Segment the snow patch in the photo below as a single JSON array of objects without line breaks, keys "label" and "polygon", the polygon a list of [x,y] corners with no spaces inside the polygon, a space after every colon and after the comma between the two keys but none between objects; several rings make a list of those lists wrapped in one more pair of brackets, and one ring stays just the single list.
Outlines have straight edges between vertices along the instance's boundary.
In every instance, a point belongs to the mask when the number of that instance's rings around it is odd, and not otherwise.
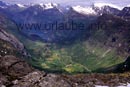
[{"label": "snow patch", "polygon": [[38,4],[42,7],[44,7],[44,4],[42,3]]},{"label": "snow patch", "polygon": [[49,3],[45,4],[43,3],[38,4],[44,9],[51,9],[58,6],[58,5],[54,3]]},{"label": "snow patch", "polygon": [[15,4],[19,7],[24,8],[25,6],[21,4]]},{"label": "snow patch", "polygon": [[120,7],[116,5],[108,3],[94,3],[94,6],[97,7],[101,8],[105,6],[108,6],[119,9],[120,10],[124,9],[122,8],[124,7]]},{"label": "snow patch", "polygon": [[[119,87],[130,87],[130,84],[128,83],[126,84],[125,84],[121,86],[116,86]],[[108,87],[110,86],[105,86],[95,85],[95,87]]]},{"label": "snow patch", "polygon": [[49,4],[44,4],[45,9],[49,9],[59,6],[57,4],[53,3],[47,3]]},{"label": "snow patch", "polygon": [[90,7],[82,7],[78,5],[78,6],[71,7],[77,12],[82,14],[86,14],[89,15],[87,14],[92,15],[96,15],[97,13]]},{"label": "snow patch", "polygon": [[0,8],[6,8],[8,7],[0,6]]},{"label": "snow patch", "polygon": [[97,85],[94,87],[110,87],[108,86],[101,86]]}]

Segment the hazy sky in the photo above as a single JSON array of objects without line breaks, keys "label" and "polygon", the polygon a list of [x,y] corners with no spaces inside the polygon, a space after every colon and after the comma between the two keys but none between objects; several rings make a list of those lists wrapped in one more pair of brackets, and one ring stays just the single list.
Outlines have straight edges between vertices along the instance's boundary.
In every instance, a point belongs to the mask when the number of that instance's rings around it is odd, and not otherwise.
[{"label": "hazy sky", "polygon": [[11,3],[22,3],[26,4],[33,3],[46,3],[51,2],[63,4],[74,5],[79,4],[83,5],[87,5],[95,2],[110,3],[120,6],[125,6],[130,5],[130,0],[0,0],[1,1],[3,1]]}]

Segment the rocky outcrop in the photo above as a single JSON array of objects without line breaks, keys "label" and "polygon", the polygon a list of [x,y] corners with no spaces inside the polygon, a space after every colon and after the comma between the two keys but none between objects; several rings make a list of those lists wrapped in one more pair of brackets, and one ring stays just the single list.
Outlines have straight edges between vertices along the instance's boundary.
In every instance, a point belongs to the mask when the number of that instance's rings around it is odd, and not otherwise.
[{"label": "rocky outcrop", "polygon": [[27,75],[23,77],[22,78],[21,80],[17,80],[13,81],[13,85],[14,83],[13,87],[73,87],[68,83],[66,83],[68,82],[62,79],[64,78],[61,78],[57,75],[52,74],[48,74],[46,75],[39,71],[35,72],[34,72]]},{"label": "rocky outcrop", "polygon": [[7,55],[9,56],[1,57],[0,58],[0,87],[3,85],[7,85],[6,86],[11,84],[11,82],[9,81],[15,80],[15,79],[23,76],[28,74],[29,73],[33,71],[33,68],[26,63],[26,62],[21,59],[15,57],[15,56]]},{"label": "rocky outcrop", "polygon": [[111,87],[119,86],[120,85],[124,83],[125,85],[127,82],[130,83],[130,73],[116,74],[88,74],[70,75],[64,75],[48,74],[42,71],[41,71],[34,69],[27,63],[23,60],[14,56],[8,55],[9,56],[1,57],[0,58],[0,87],[95,87],[95,85],[107,85]]},{"label": "rocky outcrop", "polygon": [[1,73],[0,74],[0,87],[1,87],[5,84],[9,83],[9,81],[6,76]]},{"label": "rocky outcrop", "polygon": [[0,39],[7,41],[14,45],[14,47],[21,51],[24,50],[24,45],[17,39],[11,34],[10,34],[5,31],[3,30],[5,29],[0,28]]},{"label": "rocky outcrop", "polygon": [[[6,30],[8,30],[8,25],[10,25],[10,23],[13,27],[13,22],[8,19],[5,15],[0,14],[0,39],[1,39],[10,43],[19,51],[21,52],[25,52],[26,54],[24,47],[24,45],[12,34],[7,32]],[[13,28],[15,28],[14,26]]]},{"label": "rocky outcrop", "polygon": [[1,57],[0,60],[0,87],[4,86],[5,87],[7,86],[12,87],[71,87],[70,84],[67,83],[67,81],[64,81],[63,78],[60,77],[60,75],[51,74],[47,74],[41,71],[36,70],[34,69],[25,62],[25,61],[14,56],[8,55],[9,56]]},{"label": "rocky outcrop", "polygon": [[0,71],[1,69],[2,73],[6,73],[6,74],[14,77],[18,77],[23,76],[27,74],[33,70],[26,62],[21,59],[19,59],[13,56],[4,56],[6,57],[1,57],[0,62]]}]

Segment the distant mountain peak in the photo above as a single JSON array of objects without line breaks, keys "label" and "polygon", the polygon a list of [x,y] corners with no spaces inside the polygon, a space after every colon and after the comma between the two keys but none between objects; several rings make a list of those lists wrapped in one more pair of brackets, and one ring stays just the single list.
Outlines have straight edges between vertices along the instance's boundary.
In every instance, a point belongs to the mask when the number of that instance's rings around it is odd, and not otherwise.
[{"label": "distant mountain peak", "polygon": [[45,4],[43,3],[38,4],[43,8],[46,9],[50,9],[54,8],[58,6],[56,3],[49,3]]},{"label": "distant mountain peak", "polygon": [[130,15],[130,7],[127,7],[123,8],[124,9],[120,12],[119,16],[125,17],[129,17]]},{"label": "distant mountain peak", "polygon": [[6,3],[5,3],[1,1],[0,0],[0,5],[6,5]]},{"label": "distant mountain peak", "polygon": [[72,9],[77,12],[82,14],[89,15],[96,15],[97,13],[90,7],[84,7],[77,5],[79,6],[73,6]]},{"label": "distant mountain peak", "polygon": [[5,3],[1,1],[0,2],[0,6],[1,8],[5,8],[10,4]]},{"label": "distant mountain peak", "polygon": [[19,7],[24,8],[25,6],[21,4],[15,4]]},{"label": "distant mountain peak", "polygon": [[90,6],[84,7],[79,5],[75,6],[72,7],[72,11],[73,9],[74,11],[84,15],[96,15],[109,14],[116,14],[114,15],[118,14],[121,8],[119,10],[119,7],[111,4],[103,3],[96,3]]},{"label": "distant mountain peak", "polygon": [[100,8],[102,8],[106,6],[112,7],[117,9],[122,10],[124,8],[114,5],[115,4],[105,3],[94,3],[94,6]]}]

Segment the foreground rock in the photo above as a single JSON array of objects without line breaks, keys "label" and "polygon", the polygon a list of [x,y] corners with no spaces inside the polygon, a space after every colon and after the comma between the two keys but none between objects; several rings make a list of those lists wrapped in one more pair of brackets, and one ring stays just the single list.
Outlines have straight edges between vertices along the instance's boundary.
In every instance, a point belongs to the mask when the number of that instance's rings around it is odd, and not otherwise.
[{"label": "foreground rock", "polygon": [[23,77],[22,78],[21,80],[17,80],[13,81],[13,85],[14,83],[13,87],[71,87],[71,85],[67,83],[68,82],[64,80],[57,75],[51,74],[46,75],[39,71],[31,73],[30,73],[27,75]]},{"label": "foreground rock", "polygon": [[13,56],[8,55],[10,56],[0,57],[0,87],[3,85],[9,86],[8,85],[12,84],[11,81],[15,80],[15,79],[23,76],[26,75],[34,70],[31,66],[29,66],[26,62],[21,59],[17,58]]},{"label": "foreground rock", "polygon": [[0,60],[0,71],[2,71],[2,73],[12,76],[12,78],[17,77],[23,76],[28,74],[28,73],[33,71],[33,68],[28,65],[24,60],[17,58],[13,56],[4,56],[6,57],[1,57]]},{"label": "foreground rock", "polygon": [[5,86],[14,87],[71,87],[70,84],[69,84],[58,75],[52,74],[47,74],[41,71],[36,70],[34,69],[30,66],[23,60],[15,57],[13,56],[4,56],[6,57],[1,57],[0,60],[0,87],[7,87]]},{"label": "foreground rock", "polygon": [[116,74],[89,74],[71,75],[64,75],[48,74],[42,71],[41,71],[34,69],[27,63],[23,60],[14,56],[8,55],[9,56],[0,57],[0,87],[95,87],[95,85],[106,85],[111,87],[118,86],[124,84],[130,83],[130,73]]},{"label": "foreground rock", "polygon": [[17,49],[20,51],[23,51],[24,49],[24,45],[13,35],[8,33],[4,30],[5,29],[0,27],[0,39],[4,40],[10,43]]},{"label": "foreground rock", "polygon": [[9,81],[6,76],[7,75],[3,75],[1,72],[0,75],[0,87],[5,84],[9,83]]}]

